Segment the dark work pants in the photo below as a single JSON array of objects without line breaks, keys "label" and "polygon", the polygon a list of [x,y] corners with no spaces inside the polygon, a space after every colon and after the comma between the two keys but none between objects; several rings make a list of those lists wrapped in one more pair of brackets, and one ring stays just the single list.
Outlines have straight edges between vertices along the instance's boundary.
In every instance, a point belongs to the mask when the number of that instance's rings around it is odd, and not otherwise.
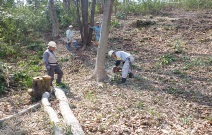
[{"label": "dark work pants", "polygon": [[[53,81],[54,79],[54,75],[56,72],[57,76],[56,83],[61,83],[62,75],[63,77],[63,72],[58,65],[56,66],[50,66],[50,68],[51,69],[47,70],[49,76],[51,76],[51,80]],[[52,85],[52,82],[51,83]]]}]

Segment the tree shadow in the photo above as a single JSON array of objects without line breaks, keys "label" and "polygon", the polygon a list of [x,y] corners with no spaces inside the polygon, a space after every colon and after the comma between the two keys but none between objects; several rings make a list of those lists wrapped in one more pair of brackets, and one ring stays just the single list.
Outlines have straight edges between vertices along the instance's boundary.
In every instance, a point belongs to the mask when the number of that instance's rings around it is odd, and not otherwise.
[{"label": "tree shadow", "polygon": [[[209,83],[205,82],[208,81],[208,78],[202,78],[191,76],[192,75],[188,76],[184,75],[185,76],[180,77],[176,75],[168,73],[158,74],[156,72],[155,77],[160,79],[162,81],[156,82],[149,81],[152,89],[148,89],[151,90],[156,90],[160,92],[170,94],[176,97],[179,97],[184,99],[188,101],[195,102],[202,105],[212,106],[212,96],[211,94],[212,90],[210,90],[212,85],[212,84],[208,82]],[[174,84],[171,82],[176,78],[180,79],[179,80],[179,82]],[[198,88],[200,88],[205,89],[203,90],[207,92],[200,92],[202,91]],[[183,83],[188,83],[188,85],[183,85]],[[195,82],[200,82],[199,84],[195,84]],[[161,87],[155,87],[159,85]],[[201,84],[203,84],[203,86],[200,86]],[[204,88],[202,87],[204,86]],[[161,77],[162,76],[164,77]],[[205,85],[206,84],[208,85]]]},{"label": "tree shadow", "polygon": [[[203,92],[199,89],[197,88],[201,88],[201,86],[197,87],[196,86],[201,84],[194,84],[196,85],[195,87],[193,83],[200,81],[203,81],[199,83],[207,84],[206,81],[208,81],[208,78],[200,78],[193,76],[183,76],[179,77],[178,75],[167,73],[163,73],[159,74],[157,73],[153,73],[154,77],[151,75],[149,76],[150,73],[146,72],[144,73],[140,73],[138,74],[132,79],[127,78],[127,82],[124,84],[120,84],[121,79],[121,75],[117,76],[115,80],[110,81],[109,85],[116,85],[117,87],[121,87],[129,89],[129,90],[133,88],[134,89],[141,91],[141,90],[150,91],[156,91],[160,93],[164,93],[172,95],[179,98],[182,98],[190,102],[195,102],[201,105],[212,106],[212,96],[211,94],[212,90],[210,90],[211,86],[209,82],[207,86],[209,87],[205,86],[204,91],[208,91],[207,92]],[[175,77],[179,79],[179,83],[174,85],[168,81],[171,81],[170,78],[175,78]],[[183,81],[188,81],[185,83],[190,83],[187,85],[182,85]],[[153,77],[161,79],[160,82]],[[163,78],[160,77],[163,76]]]}]

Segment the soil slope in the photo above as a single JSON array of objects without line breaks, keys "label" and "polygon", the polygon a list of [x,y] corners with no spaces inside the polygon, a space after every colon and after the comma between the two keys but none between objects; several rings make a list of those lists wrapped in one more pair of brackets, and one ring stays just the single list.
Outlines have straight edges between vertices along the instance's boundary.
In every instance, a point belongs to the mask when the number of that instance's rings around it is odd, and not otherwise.
[{"label": "soil slope", "polygon": [[[200,11],[167,10],[161,12],[156,15],[128,16],[128,20],[118,20],[114,17],[111,18],[119,22],[119,27],[110,29],[109,42],[108,50],[112,49],[119,50],[124,50],[131,53],[135,58],[135,62],[133,65],[133,71],[136,77],[132,79],[127,79],[127,83],[123,85],[119,84],[120,74],[112,74],[110,69],[114,63],[113,59],[107,58],[106,66],[110,80],[101,84],[91,80],[86,80],[92,73],[94,69],[96,56],[95,47],[91,46],[87,51],[78,51],[68,52],[63,44],[59,44],[56,53],[59,59],[64,72],[63,80],[69,87],[66,91],[73,111],[87,135],[98,135],[102,134],[109,135],[136,135],[147,134],[151,135],[174,134],[185,135],[189,134],[196,135],[212,134],[212,30],[212,10]],[[43,108],[41,108],[10,120],[2,124],[0,130],[0,134],[36,134],[49,135],[51,132],[51,125],[46,114],[44,113]],[[0,117],[5,117],[25,108],[31,104],[28,94],[21,92],[9,95],[1,100],[0,108],[4,108],[0,111]],[[51,101],[53,107],[58,111],[58,100]],[[154,22],[148,23],[144,26],[138,25],[138,22]]]}]

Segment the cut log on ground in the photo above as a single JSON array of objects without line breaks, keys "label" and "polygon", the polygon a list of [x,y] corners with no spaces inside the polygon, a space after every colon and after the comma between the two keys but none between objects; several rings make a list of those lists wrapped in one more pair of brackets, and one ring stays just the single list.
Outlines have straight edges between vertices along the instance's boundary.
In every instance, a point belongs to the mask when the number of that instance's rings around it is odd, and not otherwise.
[{"label": "cut log on ground", "polygon": [[31,110],[36,109],[39,107],[40,107],[40,103],[37,103],[33,105],[28,108],[21,111],[13,115],[11,115],[7,117],[0,119],[0,123],[12,118],[17,116],[20,115],[21,115]]},{"label": "cut log on ground", "polygon": [[64,135],[64,132],[63,132],[61,127],[58,126],[60,121],[56,113],[53,108],[52,108],[50,103],[48,99],[50,95],[48,92],[45,92],[42,96],[42,104],[44,108],[44,110],[49,116],[51,123],[52,121],[54,125],[53,127],[54,135]]},{"label": "cut log on ground", "polygon": [[58,88],[55,88],[55,93],[56,97],[59,101],[59,105],[61,113],[67,125],[71,126],[72,134],[75,135],[85,135],[84,131],[83,131],[81,126],[79,122],[74,115],[71,109],[70,108],[68,100],[65,94],[62,89]]}]

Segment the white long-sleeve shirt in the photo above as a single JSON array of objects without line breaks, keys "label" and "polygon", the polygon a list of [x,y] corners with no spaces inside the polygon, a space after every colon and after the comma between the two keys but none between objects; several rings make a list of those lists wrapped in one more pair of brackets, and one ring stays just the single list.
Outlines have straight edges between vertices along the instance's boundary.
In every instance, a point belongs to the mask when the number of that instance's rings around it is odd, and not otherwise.
[{"label": "white long-sleeve shirt", "polygon": [[72,39],[74,35],[74,31],[69,29],[66,31],[66,36],[67,40],[70,40],[68,41],[72,40]]},{"label": "white long-sleeve shirt", "polygon": [[132,55],[128,53],[123,51],[116,51],[115,53],[117,60],[125,61],[129,56],[130,56]]}]

